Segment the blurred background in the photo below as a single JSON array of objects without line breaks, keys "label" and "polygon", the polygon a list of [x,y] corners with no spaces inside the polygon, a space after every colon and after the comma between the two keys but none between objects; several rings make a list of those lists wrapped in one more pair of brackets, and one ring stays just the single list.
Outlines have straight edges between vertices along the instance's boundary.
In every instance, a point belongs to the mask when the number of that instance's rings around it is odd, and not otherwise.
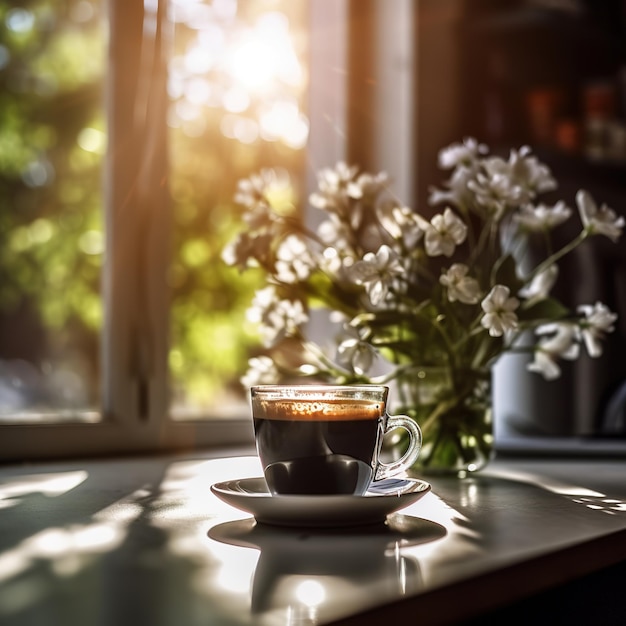
[{"label": "blurred background", "polygon": [[[555,194],[573,206],[575,191],[583,186],[622,215],[626,210],[626,2],[622,0],[391,0],[171,0],[158,18],[167,46],[167,126],[171,204],[170,246],[166,282],[169,293],[168,400],[172,419],[226,419],[241,412],[246,397],[238,379],[259,349],[254,329],[244,319],[256,282],[253,274],[242,275],[220,262],[221,249],[239,227],[239,208],[232,202],[238,180],[266,167],[276,168],[291,180],[288,202],[304,209],[316,170],[343,158],[366,169],[389,171],[399,198],[425,212],[428,188],[443,179],[436,165],[438,149],[472,135],[502,154],[527,143],[551,167],[561,186]],[[123,3],[100,0],[0,0],[0,422],[25,424],[34,421],[98,421],[102,419],[104,322],[103,271],[107,250],[104,172],[107,145],[106,82],[110,64],[109,4],[123,10]],[[497,367],[497,406],[504,433],[530,435],[626,436],[626,249],[592,241],[561,267],[560,296],[571,306],[601,300],[621,316],[600,360],[564,363],[562,379],[548,384],[525,372],[524,361],[511,357]],[[160,3],[144,2],[145,16]]]},{"label": "blurred background", "polygon": [[[107,3],[102,0],[0,2],[0,282],[0,420],[97,420],[101,400],[101,334],[103,330],[102,273],[105,251],[103,176],[106,146],[105,83],[107,72]],[[172,208],[171,258],[167,278],[171,294],[169,365],[174,415],[188,416],[226,405],[242,393],[238,382],[256,337],[243,318],[255,285],[254,277],[243,277],[220,261],[221,249],[239,227],[238,211],[233,202],[237,181],[265,167],[280,167],[289,172],[295,193],[300,192],[309,121],[303,108],[307,85],[306,3],[173,0],[169,5],[168,114]]]}]

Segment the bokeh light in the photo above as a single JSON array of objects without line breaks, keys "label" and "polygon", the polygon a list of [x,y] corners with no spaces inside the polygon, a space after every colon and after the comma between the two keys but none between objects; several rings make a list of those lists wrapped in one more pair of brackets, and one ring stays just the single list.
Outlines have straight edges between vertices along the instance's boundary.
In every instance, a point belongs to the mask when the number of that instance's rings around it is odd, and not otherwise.
[{"label": "bokeh light", "polygon": [[248,144],[261,140],[273,142],[278,141],[293,149],[302,149],[308,137],[308,120],[300,105],[306,85],[305,74],[302,63],[298,58],[288,17],[283,13],[274,10],[261,13],[250,22],[240,19],[237,13],[238,3],[234,0],[222,0],[207,4],[191,0],[176,0],[173,15],[179,26],[186,28],[186,37],[181,37],[169,66],[168,92],[174,106],[168,120],[171,127],[180,129],[190,136],[198,136],[207,130],[208,125],[190,122],[210,115],[210,109],[218,109],[222,118],[218,125],[224,137]]}]

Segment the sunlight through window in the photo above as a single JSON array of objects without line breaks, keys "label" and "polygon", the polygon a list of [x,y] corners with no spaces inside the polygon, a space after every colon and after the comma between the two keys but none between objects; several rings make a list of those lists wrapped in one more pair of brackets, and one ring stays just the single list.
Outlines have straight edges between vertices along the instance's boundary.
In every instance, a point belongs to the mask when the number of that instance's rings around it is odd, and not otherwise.
[{"label": "sunlight through window", "polygon": [[[175,34],[173,54],[169,64],[168,92],[171,104],[168,119],[172,149],[172,187],[174,202],[174,257],[169,282],[173,295],[171,323],[170,371],[173,385],[172,413],[175,420],[247,414],[247,399],[239,379],[247,369],[247,360],[258,351],[258,336],[245,319],[245,312],[256,286],[255,278],[244,277],[222,262],[221,251],[230,237],[238,207],[233,201],[238,181],[267,166],[290,172],[288,196],[301,195],[304,179],[305,150],[309,134],[309,121],[304,107],[307,90],[307,68],[306,4],[279,0],[270,4],[255,2],[175,0],[174,5]],[[190,245],[201,241],[206,248],[201,260],[188,254]]]}]

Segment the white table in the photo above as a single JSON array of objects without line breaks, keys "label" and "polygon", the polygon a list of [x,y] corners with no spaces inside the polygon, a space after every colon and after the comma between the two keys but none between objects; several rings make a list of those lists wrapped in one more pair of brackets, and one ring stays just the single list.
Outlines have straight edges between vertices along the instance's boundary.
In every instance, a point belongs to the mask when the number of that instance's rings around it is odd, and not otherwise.
[{"label": "white table", "polygon": [[432,493],[390,518],[387,526],[335,530],[287,529],[258,526],[250,516],[222,502],[210,493],[209,486],[216,481],[259,475],[259,462],[248,449],[191,456],[165,456],[0,467],[0,623],[8,626],[37,625],[189,626],[215,624],[322,624],[339,620],[344,624],[417,623],[453,623],[489,612],[588,574],[603,570],[626,559],[626,460],[496,460],[485,472],[467,479],[431,478]]}]

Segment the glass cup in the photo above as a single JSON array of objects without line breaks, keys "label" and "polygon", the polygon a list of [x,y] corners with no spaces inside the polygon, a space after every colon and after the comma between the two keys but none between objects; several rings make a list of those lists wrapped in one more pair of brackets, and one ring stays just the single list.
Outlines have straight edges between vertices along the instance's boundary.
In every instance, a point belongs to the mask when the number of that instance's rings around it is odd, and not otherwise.
[{"label": "glass cup", "polygon": [[[272,494],[326,495],[337,494],[363,495],[373,481],[399,475],[416,462],[421,448],[421,432],[417,424],[408,416],[389,416],[386,410],[389,387],[377,385],[341,386],[337,385],[265,385],[252,387],[251,394],[256,446],[264,471],[265,479]],[[389,431],[399,427],[409,432],[409,446],[400,459],[390,463],[382,463],[379,458],[384,435]]]}]

